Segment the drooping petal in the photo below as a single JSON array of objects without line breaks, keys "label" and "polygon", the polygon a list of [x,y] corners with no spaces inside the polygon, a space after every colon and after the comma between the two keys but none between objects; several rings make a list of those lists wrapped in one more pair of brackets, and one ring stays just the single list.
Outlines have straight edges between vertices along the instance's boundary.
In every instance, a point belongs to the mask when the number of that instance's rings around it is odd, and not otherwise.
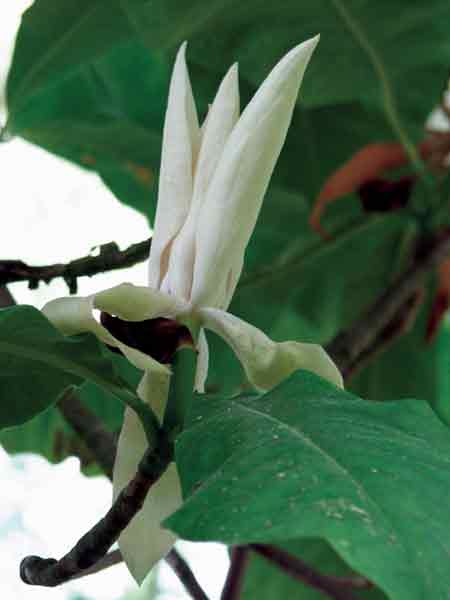
[{"label": "drooping petal", "polygon": [[[176,540],[176,536],[169,531],[161,527],[160,523],[180,506],[182,502],[180,482],[175,464],[171,463],[166,471],[161,477],[151,488],[141,509],[122,533],[119,539],[119,546],[128,568],[136,581],[140,584],[157,561],[164,557]],[[119,439],[113,479],[113,498],[115,499],[120,492],[136,473],[136,468],[147,447],[147,441],[141,425],[132,410],[126,409],[123,426]]]},{"label": "drooping petal", "polygon": [[175,239],[171,248],[169,265],[170,293],[187,300],[191,292],[195,255],[195,236],[199,212],[204,201],[207,189],[215,171],[228,138],[239,117],[239,94],[237,65],[233,65],[224,78],[220,86],[213,103],[209,110],[206,123],[203,131],[201,145],[195,173],[193,196],[188,216],[180,232]]},{"label": "drooping petal", "polygon": [[192,196],[194,167],[198,150],[199,130],[198,119],[185,58],[186,43],[183,43],[178,52],[172,75],[164,127],[157,208],[149,262],[149,286],[157,289],[167,269],[171,242],[182,226],[187,216]]},{"label": "drooping petal", "polygon": [[110,346],[118,348],[134,366],[142,370],[163,374],[170,374],[170,369],[144,353],[121,342],[109,333],[106,328],[94,318],[93,313],[96,295],[86,297],[69,297],[56,299],[49,302],[43,307],[42,312],[56,328],[65,335],[74,335],[87,332],[92,333],[101,341]]},{"label": "drooping petal", "polygon": [[93,310],[94,297],[89,297],[67,297],[55,299],[45,304],[41,311],[47,318],[59,331],[65,335],[75,335],[86,332],[92,332],[101,342],[116,347],[115,339],[94,317],[92,312]]},{"label": "drooping petal", "polygon": [[207,376],[208,371],[209,359],[209,348],[204,329],[201,329],[199,334],[197,347],[198,351],[197,365],[194,388],[199,393],[204,393],[205,389],[205,384]]},{"label": "drooping petal", "polygon": [[343,379],[337,367],[322,347],[316,344],[302,343],[292,341],[277,343],[268,338],[263,332],[229,313],[214,308],[201,308],[198,313],[204,327],[213,331],[224,339],[231,347],[240,361],[250,382],[257,388],[261,390],[268,390],[278,384],[296,370],[303,369],[313,372],[339,387],[343,387]]},{"label": "drooping petal", "polygon": [[191,301],[198,306],[217,306],[220,301],[217,297],[221,279],[244,253],[258,216],[264,195],[277,159],[283,145],[291,119],[298,92],[307,64],[318,41],[318,36],[294,48],[278,63],[261,86],[243,113],[228,139],[227,143],[208,190],[206,199],[201,209],[196,234],[196,253]]},{"label": "drooping petal", "polygon": [[98,293],[94,297],[94,308],[98,309],[119,317],[124,320],[137,322],[158,317],[173,317],[187,309],[187,305],[181,301],[174,297],[155,289],[143,286],[135,286],[129,283],[124,283]]}]

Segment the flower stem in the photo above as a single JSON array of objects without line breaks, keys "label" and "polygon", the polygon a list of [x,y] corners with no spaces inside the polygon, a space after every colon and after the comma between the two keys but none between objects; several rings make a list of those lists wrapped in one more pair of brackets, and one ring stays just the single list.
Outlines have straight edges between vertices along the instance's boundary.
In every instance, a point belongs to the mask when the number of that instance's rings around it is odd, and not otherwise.
[{"label": "flower stem", "polygon": [[183,428],[186,416],[192,400],[197,361],[197,354],[194,348],[190,347],[182,347],[176,352],[173,364],[173,372],[170,387],[168,400],[163,423],[163,430],[172,434],[176,434]]}]

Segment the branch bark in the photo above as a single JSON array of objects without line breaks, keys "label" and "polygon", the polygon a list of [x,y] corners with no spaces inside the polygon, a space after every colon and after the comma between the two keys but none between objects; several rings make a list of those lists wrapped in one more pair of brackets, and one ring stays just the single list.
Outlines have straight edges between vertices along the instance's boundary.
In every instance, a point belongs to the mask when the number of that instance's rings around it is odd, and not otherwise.
[{"label": "branch bark", "polygon": [[208,600],[208,597],[199,584],[187,563],[175,549],[172,549],[166,557],[166,561],[172,568],[184,586],[186,590],[194,600]]},{"label": "branch bark", "polygon": [[156,448],[147,451],[140,462],[135,476],[121,492],[108,512],[91,530],[86,533],[68,553],[59,560],[51,558],[47,560],[37,556],[28,556],[22,560],[20,568],[20,576],[25,583],[50,587],[54,587],[67,581],[84,570],[89,569],[105,556],[111,546],[115,542],[137,512],[141,509],[150,488],[161,476],[173,458],[173,447],[161,436],[160,443]]},{"label": "branch bark", "polygon": [[221,600],[239,600],[243,586],[245,573],[249,557],[249,546],[237,546],[232,550],[231,557],[231,563],[221,596]]},{"label": "branch bark", "polygon": [[377,352],[380,348],[379,340],[385,330],[398,319],[399,311],[410,302],[421,286],[427,274],[450,254],[450,229],[448,229],[430,243],[424,251],[416,258],[408,269],[402,273],[392,282],[367,311],[366,311],[351,325],[349,329],[339,334],[327,345],[326,349],[336,363],[345,378],[358,369],[360,361],[367,361],[371,353],[371,347]]},{"label": "branch bark", "polygon": [[0,286],[0,309],[5,308],[11,306],[15,304],[15,301],[12,295],[6,286]]},{"label": "branch bark", "polygon": [[145,260],[149,255],[151,239],[149,239],[130,246],[122,251],[114,241],[100,246],[98,255],[93,256],[89,255],[66,263],[59,263],[43,266],[31,266],[20,260],[0,260],[0,286],[15,282],[28,281],[29,289],[36,289],[41,281],[47,283],[56,278],[63,278],[67,285],[71,294],[75,294],[77,290],[77,279],[82,276],[92,276],[100,273],[129,267]]},{"label": "branch bark", "polygon": [[356,596],[352,593],[351,588],[366,588],[371,587],[371,583],[362,578],[358,577],[354,579],[345,578],[341,579],[334,576],[323,575],[302,561],[298,558],[293,556],[281,549],[271,545],[259,544],[250,544],[249,547],[255,552],[279,567],[290,576],[307,585],[323,592],[326,596],[335,600],[357,600]]},{"label": "branch bark", "polygon": [[116,445],[115,436],[106,429],[100,419],[82,404],[77,394],[73,389],[69,389],[64,394],[58,404],[58,408],[65,419],[83,441],[91,452],[100,467],[108,478],[112,480],[114,462],[116,451]]},{"label": "branch bark", "polygon": [[[66,420],[74,429],[90,450],[109,479],[112,480],[113,469],[116,450],[116,444],[114,435],[108,432],[99,418],[80,402],[75,393],[68,391],[59,403],[58,407]],[[172,548],[165,559],[174,571],[188,592],[194,600],[209,600],[197,581],[194,574],[187,563],[174,547]],[[70,579],[80,578],[103,570],[117,564],[123,560],[120,551],[112,551],[90,568],[82,570]]]},{"label": "branch bark", "polygon": [[115,550],[108,553],[94,565],[87,569],[81,571],[69,579],[72,580],[70,581],[94,574],[98,573],[104,570],[121,563],[123,560],[120,550]]}]

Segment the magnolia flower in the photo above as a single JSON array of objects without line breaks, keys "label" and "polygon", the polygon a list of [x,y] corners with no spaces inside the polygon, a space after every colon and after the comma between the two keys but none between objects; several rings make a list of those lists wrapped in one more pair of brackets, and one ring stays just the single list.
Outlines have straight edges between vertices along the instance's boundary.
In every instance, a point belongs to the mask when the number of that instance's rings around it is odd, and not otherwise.
[{"label": "magnolia flower", "polygon": [[[292,49],[272,70],[240,117],[237,65],[233,65],[223,79],[203,124],[200,128],[185,60],[185,43],[179,50],[172,75],[164,129],[158,202],[149,262],[149,282],[147,288],[123,284],[85,298],[68,298],[51,301],[42,311],[63,333],[72,334],[90,331],[106,344],[117,348],[144,373],[137,391],[140,398],[149,404],[161,420],[169,391],[170,367],[123,343],[94,318],[94,309],[134,322],[163,317],[194,325],[200,332],[197,342],[198,358],[195,388],[203,392],[208,366],[208,347],[203,328],[214,331],[229,344],[241,362],[250,382],[259,390],[269,390],[298,368],[310,370],[341,387],[343,377],[321,346],[294,342],[275,343],[260,330],[226,312],[241,274],[245,250],[256,222],[266,189],[286,136],[304,72],[318,40],[318,36]],[[150,492],[143,507],[120,537],[119,544],[128,568],[140,584],[155,562],[165,555],[175,540],[175,535],[160,526],[161,521],[178,508],[182,501],[176,465],[172,464]],[[127,409],[119,442],[114,474],[114,497],[133,476],[147,443],[141,423],[132,410]]]}]

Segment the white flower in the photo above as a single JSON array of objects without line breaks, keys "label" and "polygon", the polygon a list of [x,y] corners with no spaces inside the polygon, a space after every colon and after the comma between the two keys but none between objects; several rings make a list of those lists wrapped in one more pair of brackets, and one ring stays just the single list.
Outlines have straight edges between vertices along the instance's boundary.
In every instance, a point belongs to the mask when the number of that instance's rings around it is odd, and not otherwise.
[{"label": "white flower", "polygon": [[[185,59],[185,43],[179,50],[172,75],[164,130],[158,202],[149,263],[149,287],[123,284],[86,298],[58,299],[47,304],[42,311],[60,330],[69,335],[90,330],[103,342],[119,348],[132,363],[145,372],[137,393],[162,418],[166,402],[171,369],[141,352],[124,344],[111,335],[93,316],[94,308],[129,321],[141,321],[162,316],[196,324],[199,329],[196,389],[203,392],[208,366],[208,345],[202,328],[210,329],[225,339],[240,360],[251,383],[260,390],[268,390],[300,367],[309,370],[342,387],[342,376],[321,346],[294,342],[275,343],[259,330],[226,312],[241,274],[246,247],[255,225],[266,189],[286,136],[304,72],[318,40],[318,36],[297,46],[282,58],[263,83],[240,117],[237,66],[233,65],[224,78],[203,124],[200,129]],[[176,466],[172,465],[151,490],[142,509],[121,536],[119,544],[127,565],[137,581],[141,582],[156,561],[169,550],[175,539],[172,533],[160,527],[160,522],[178,507],[182,501]],[[147,443],[141,424],[133,411],[127,408],[119,443],[114,474],[114,497],[133,476]]]}]

